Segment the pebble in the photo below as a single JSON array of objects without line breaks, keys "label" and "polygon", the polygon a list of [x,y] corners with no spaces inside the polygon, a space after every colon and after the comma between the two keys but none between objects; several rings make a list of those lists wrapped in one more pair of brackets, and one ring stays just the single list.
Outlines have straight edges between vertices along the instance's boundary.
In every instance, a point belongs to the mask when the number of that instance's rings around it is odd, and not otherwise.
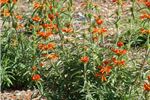
[{"label": "pebble", "polygon": [[[19,91],[21,90],[17,90],[13,91],[4,91],[2,94],[0,91],[0,100],[30,100],[33,93],[33,99],[31,100],[39,100],[39,99],[41,96],[38,90],[28,90],[24,91],[26,90]],[[43,98],[42,98],[41,100],[47,100]]]}]

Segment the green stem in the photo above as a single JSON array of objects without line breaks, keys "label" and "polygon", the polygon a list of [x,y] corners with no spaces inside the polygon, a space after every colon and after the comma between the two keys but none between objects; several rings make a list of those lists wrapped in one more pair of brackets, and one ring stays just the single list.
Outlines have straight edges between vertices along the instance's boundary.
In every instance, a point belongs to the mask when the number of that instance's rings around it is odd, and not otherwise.
[{"label": "green stem", "polygon": [[84,81],[87,82],[87,75],[86,70],[87,72],[87,67],[85,63],[84,65]]}]

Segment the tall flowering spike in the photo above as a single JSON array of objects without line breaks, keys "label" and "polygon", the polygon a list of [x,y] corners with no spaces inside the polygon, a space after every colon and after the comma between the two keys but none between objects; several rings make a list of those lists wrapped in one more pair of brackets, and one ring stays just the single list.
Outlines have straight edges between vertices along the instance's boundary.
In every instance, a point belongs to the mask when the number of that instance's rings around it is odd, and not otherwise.
[{"label": "tall flowering spike", "polygon": [[41,78],[42,77],[38,74],[36,74],[32,76],[32,80],[35,81],[39,81]]},{"label": "tall flowering spike", "polygon": [[84,63],[88,63],[89,61],[89,57],[88,56],[85,56],[81,57],[80,61]]}]

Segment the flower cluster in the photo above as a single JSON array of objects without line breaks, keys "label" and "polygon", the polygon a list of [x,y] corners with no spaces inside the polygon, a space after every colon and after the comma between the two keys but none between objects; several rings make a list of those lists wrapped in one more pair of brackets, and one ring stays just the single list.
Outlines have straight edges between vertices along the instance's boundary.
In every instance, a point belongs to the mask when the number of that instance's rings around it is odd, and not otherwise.
[{"label": "flower cluster", "polygon": [[84,56],[80,58],[80,61],[84,63],[88,63],[89,61],[89,57],[88,56]]},{"label": "flower cluster", "polygon": [[103,36],[105,32],[106,34],[107,30],[104,26],[103,28],[102,25],[104,22],[102,18],[100,17],[102,16],[95,16],[95,25],[92,30],[92,40],[96,42],[97,42],[102,34]]},{"label": "flower cluster", "polygon": [[98,71],[95,75],[96,77],[100,77],[103,82],[106,81],[107,81],[106,76],[108,76],[110,74],[112,67],[113,66],[104,65],[106,66],[98,66],[99,72]]},{"label": "flower cluster", "polygon": [[144,90],[146,91],[150,91],[150,75],[148,77],[147,75],[147,80],[148,78],[149,83],[147,82],[144,83]]}]

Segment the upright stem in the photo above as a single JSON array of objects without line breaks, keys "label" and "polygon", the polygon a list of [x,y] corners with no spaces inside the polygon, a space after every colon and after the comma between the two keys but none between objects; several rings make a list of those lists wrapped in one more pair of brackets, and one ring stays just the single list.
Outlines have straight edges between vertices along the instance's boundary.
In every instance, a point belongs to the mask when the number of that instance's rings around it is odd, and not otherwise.
[{"label": "upright stem", "polygon": [[87,76],[86,72],[87,70],[87,66],[86,65],[88,64],[84,64],[84,81],[87,82]]},{"label": "upright stem", "polygon": [[116,26],[117,31],[116,36],[115,38],[116,42],[117,43],[119,35],[119,23],[121,15],[121,6],[122,5],[118,4],[117,16],[117,20],[115,24]]}]

